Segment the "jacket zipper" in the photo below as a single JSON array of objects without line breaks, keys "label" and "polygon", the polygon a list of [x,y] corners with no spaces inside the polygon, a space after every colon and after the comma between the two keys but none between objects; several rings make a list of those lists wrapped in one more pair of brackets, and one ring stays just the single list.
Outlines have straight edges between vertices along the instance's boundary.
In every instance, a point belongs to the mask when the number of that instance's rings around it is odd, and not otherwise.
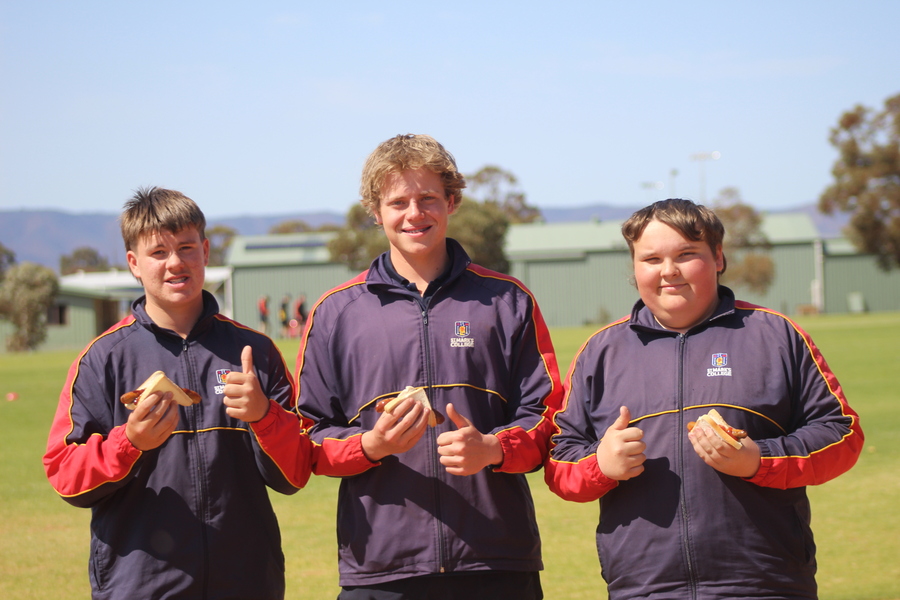
[{"label": "jacket zipper", "polygon": [[[198,438],[198,410],[197,406],[185,407],[185,412],[188,418],[191,449],[195,458],[197,469],[195,474],[198,491],[198,511],[201,523],[207,523],[209,519],[207,513],[208,504],[207,500],[208,494],[205,478],[206,470]],[[208,592],[210,567],[209,563],[208,540],[205,527],[201,527],[201,542],[203,550],[203,574],[202,587],[204,594]],[[189,346],[186,339],[182,337],[182,358],[188,378],[189,389],[199,390],[189,356]]]},{"label": "jacket zipper", "polygon": [[[425,361],[425,385],[429,392],[429,398],[432,398],[433,380],[433,368],[430,347],[430,333],[428,315],[429,306],[434,294],[425,299],[420,297],[416,299],[420,306],[423,326],[423,338]],[[436,438],[433,428],[429,427],[426,429],[431,448],[429,452],[434,474],[434,483],[435,511],[438,517],[441,513],[441,507],[438,476],[440,467],[439,458],[435,450],[436,444]],[[446,569],[444,548],[445,542],[440,518],[437,518],[437,561],[439,573],[444,573]]]},{"label": "jacket zipper", "polygon": [[[696,598],[697,591],[696,582],[697,576],[692,557],[692,545],[690,537],[690,526],[689,511],[686,503],[685,490],[688,486],[683,484],[681,494],[681,510],[682,522],[685,533],[682,543],[682,550],[686,566],[687,576],[691,597]],[[679,432],[685,431],[684,414],[684,365],[686,338],[686,334],[678,333],[677,366],[677,388],[678,426]],[[683,479],[686,472],[684,450],[678,452],[679,470]],[[683,443],[679,443],[678,448],[684,448]]]}]

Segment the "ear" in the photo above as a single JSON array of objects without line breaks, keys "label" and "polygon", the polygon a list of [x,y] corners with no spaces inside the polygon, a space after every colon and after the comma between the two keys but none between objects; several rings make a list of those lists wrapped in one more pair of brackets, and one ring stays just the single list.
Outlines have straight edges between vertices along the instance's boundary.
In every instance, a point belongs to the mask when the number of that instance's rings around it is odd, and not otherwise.
[{"label": "ear", "polygon": [[448,196],[448,215],[455,213],[459,203],[456,203],[456,197],[453,193]]},{"label": "ear", "polygon": [[135,278],[140,279],[140,271],[137,260],[137,257],[134,251],[128,250],[126,253],[126,260],[130,270],[132,274]]},{"label": "ear", "polygon": [[715,258],[716,270],[717,274],[721,274],[725,267],[724,256],[723,249],[721,244],[719,244],[716,249]]},{"label": "ear", "polygon": [[208,266],[209,261],[210,247],[210,243],[209,238],[204,238],[203,243],[204,262],[204,266]]}]

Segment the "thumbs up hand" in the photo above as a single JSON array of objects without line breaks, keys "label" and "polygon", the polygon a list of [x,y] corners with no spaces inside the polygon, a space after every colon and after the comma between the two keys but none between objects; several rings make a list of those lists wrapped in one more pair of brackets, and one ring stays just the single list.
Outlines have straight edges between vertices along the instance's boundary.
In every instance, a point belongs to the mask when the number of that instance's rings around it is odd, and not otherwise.
[{"label": "thumbs up hand", "polygon": [[457,412],[453,404],[446,404],[447,415],[458,429],[441,433],[437,438],[438,450],[440,461],[448,473],[455,475],[470,475],[482,470],[485,466],[500,464],[503,460],[503,453],[498,439],[492,434],[483,434],[464,416]]},{"label": "thumbs up hand", "polygon": [[259,421],[267,414],[269,407],[269,400],[261,389],[259,381],[254,370],[252,350],[251,346],[244,346],[241,356],[242,371],[238,372],[232,371],[227,375],[223,402],[226,407],[226,414],[233,417],[249,423]]},{"label": "thumbs up hand", "polygon": [[621,481],[632,478],[643,472],[644,468],[646,444],[642,441],[643,431],[636,427],[629,427],[631,416],[629,409],[622,405],[619,416],[613,424],[608,427],[597,449],[597,461],[602,473],[612,479]]}]

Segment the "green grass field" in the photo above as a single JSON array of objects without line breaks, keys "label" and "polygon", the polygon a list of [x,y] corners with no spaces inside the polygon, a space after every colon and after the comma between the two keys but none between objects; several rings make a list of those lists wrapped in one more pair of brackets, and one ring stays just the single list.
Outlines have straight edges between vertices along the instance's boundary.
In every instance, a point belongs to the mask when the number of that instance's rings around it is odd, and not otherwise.
[{"label": "green grass field", "polygon": [[[818,547],[820,596],[824,600],[900,600],[900,513],[895,503],[900,494],[900,414],[897,404],[900,373],[900,312],[860,315],[807,317],[799,323],[810,332],[838,376],[852,406],[860,413],[867,442],[858,466],[837,480],[810,490],[813,506],[813,525]],[[0,423],[3,428],[0,462],[0,598],[25,599],[89,598],[87,570],[90,511],[74,508],[59,499],[46,481],[41,463],[49,426],[67,370],[76,352],[0,355]],[[272,495],[283,531],[289,599],[325,599],[337,596],[335,509],[337,480],[313,477],[308,487],[291,497]],[[540,473],[530,476],[544,545],[545,569],[542,580],[548,600],[605,599],[593,535],[598,519],[598,505],[566,503],[548,492]],[[554,329],[552,333],[563,373],[592,328]],[[297,350],[296,343],[285,343],[282,347],[291,366]],[[19,400],[8,402],[4,398],[8,391],[18,392]]]}]

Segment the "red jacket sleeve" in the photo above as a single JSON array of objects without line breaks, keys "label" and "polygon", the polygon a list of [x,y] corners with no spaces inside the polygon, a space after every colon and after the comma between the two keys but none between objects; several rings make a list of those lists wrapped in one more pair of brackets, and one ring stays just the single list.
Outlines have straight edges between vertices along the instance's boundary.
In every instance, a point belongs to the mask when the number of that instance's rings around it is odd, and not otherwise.
[{"label": "red jacket sleeve", "polygon": [[563,392],[558,366],[550,335],[539,308],[531,293],[516,281],[524,293],[528,303],[527,320],[524,327],[519,355],[513,380],[519,382],[518,405],[514,419],[509,425],[494,431],[501,445],[504,457],[503,463],[493,469],[498,472],[522,473],[531,471],[542,465],[548,456],[551,437],[555,431],[553,416],[562,404]]},{"label": "red jacket sleeve", "polygon": [[104,409],[103,392],[98,389],[91,390],[88,384],[89,377],[83,378],[83,392],[97,401],[77,404],[73,401],[73,392],[82,364],[80,356],[70,368],[51,427],[43,462],[48,479],[56,491],[66,500],[76,506],[89,507],[128,482],[134,465],[143,454],[126,438],[124,425],[108,429],[103,421],[108,409]]},{"label": "red jacket sleeve", "polygon": [[801,398],[799,405],[797,426],[783,437],[756,440],[762,454],[759,471],[749,481],[761,486],[784,489],[825,483],[850,469],[856,462],[862,450],[864,438],[858,415],[849,405],[840,384],[812,339],[794,323],[789,320],[800,339],[800,367],[798,387]]}]

